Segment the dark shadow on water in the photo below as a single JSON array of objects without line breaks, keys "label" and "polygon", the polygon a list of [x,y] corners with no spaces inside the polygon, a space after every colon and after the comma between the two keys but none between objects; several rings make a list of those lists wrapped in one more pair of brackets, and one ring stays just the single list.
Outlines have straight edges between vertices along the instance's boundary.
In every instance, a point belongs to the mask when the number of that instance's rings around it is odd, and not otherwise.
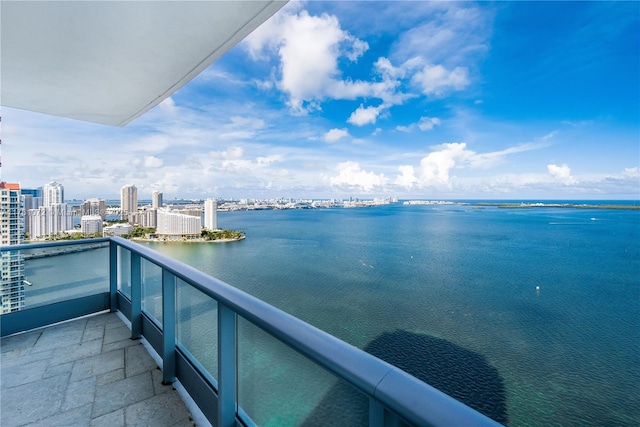
[{"label": "dark shadow on water", "polygon": [[[439,338],[399,330],[380,335],[363,350],[403,370],[498,422],[507,424],[506,395],[503,381],[496,369],[488,364],[484,356]],[[368,425],[368,402],[366,398],[350,386],[342,382],[331,389],[305,421],[304,426],[345,426]]]}]

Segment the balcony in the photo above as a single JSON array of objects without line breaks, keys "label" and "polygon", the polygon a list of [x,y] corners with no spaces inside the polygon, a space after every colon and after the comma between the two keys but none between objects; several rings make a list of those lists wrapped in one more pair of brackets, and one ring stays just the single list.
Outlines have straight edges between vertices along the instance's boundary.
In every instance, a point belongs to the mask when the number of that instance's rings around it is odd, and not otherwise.
[{"label": "balcony", "polygon": [[[72,242],[57,242],[1,247],[2,252],[21,254],[25,260],[25,306],[19,311],[2,314],[2,425],[48,423],[88,425],[189,425],[194,418],[198,424],[222,426],[279,424],[298,425],[327,425],[329,419],[340,425],[397,426],[401,425],[464,426],[499,424],[393,366],[196,269],[147,248],[117,237]],[[46,278],[45,283],[30,282],[30,274]],[[178,389],[191,412],[190,416],[174,390]],[[59,381],[60,374],[68,374],[69,383]]]}]

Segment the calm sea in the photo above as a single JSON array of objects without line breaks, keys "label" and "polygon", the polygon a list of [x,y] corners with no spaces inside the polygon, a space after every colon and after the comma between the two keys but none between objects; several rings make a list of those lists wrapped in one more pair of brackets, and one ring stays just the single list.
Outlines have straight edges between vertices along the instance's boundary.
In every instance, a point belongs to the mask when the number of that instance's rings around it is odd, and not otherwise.
[{"label": "calm sea", "polygon": [[[397,365],[509,426],[603,426],[640,425],[640,211],[554,208],[507,209],[466,205],[396,205],[351,209],[219,212],[219,227],[246,230],[247,240],[223,244],[151,244],[154,249],[186,262],[272,304],[348,342]],[[264,386],[241,386],[241,397],[246,400],[247,411],[262,425],[332,424],[314,404],[326,393],[328,399],[338,386],[329,379],[309,379],[302,373],[307,367],[284,349],[259,352],[238,363],[262,373]],[[280,387],[292,390],[283,410],[273,411],[269,390]],[[279,369],[274,358],[291,358],[292,365],[301,364],[298,371]],[[260,334],[241,324],[241,334],[254,337]],[[314,388],[315,400],[304,394]]]}]

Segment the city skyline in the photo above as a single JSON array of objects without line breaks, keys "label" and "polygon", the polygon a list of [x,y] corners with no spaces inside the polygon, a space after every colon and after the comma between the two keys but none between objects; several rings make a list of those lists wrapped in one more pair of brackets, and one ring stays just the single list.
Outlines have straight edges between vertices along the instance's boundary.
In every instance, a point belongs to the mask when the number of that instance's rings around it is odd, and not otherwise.
[{"label": "city skyline", "polygon": [[506,2],[502,3],[378,2],[292,2],[189,84],[126,128],[114,128],[3,108],[3,178],[27,188],[54,181],[63,183],[69,196],[76,199],[95,197],[117,200],[120,186],[133,182],[142,196],[159,190],[169,198],[367,198],[395,196],[404,199],[638,199],[640,191],[638,40],[640,5],[636,2]]}]

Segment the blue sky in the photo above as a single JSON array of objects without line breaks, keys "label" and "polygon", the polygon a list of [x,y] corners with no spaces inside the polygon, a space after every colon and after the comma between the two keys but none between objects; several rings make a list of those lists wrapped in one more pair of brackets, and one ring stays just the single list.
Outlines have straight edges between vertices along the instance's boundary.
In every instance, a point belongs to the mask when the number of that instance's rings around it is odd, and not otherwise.
[{"label": "blue sky", "polygon": [[149,198],[153,189],[165,192],[165,198],[274,198],[387,197],[431,199],[640,199],[640,2],[341,2],[292,2],[190,83],[148,113],[122,129],[3,108],[3,179],[34,188],[54,179],[64,185],[67,198],[104,197],[117,199],[121,185],[136,184],[140,198]]}]

